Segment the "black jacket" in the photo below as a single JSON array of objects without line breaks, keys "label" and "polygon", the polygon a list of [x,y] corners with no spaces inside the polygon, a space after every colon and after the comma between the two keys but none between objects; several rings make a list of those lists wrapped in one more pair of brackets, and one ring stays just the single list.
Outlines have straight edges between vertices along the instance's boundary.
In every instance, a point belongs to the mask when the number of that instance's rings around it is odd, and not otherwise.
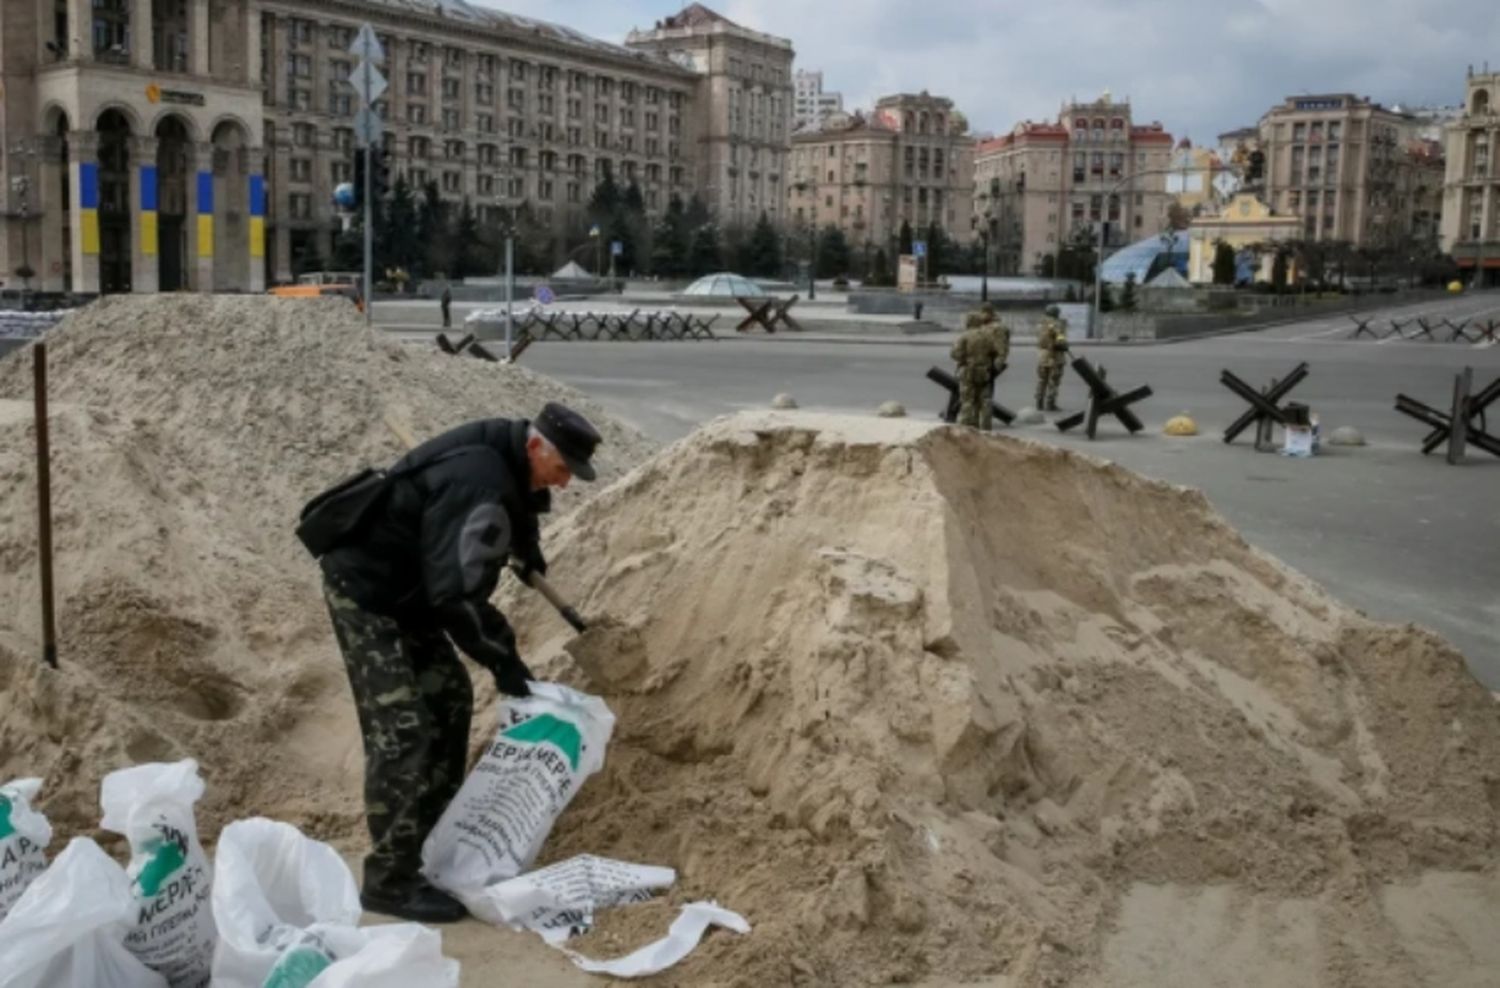
[{"label": "black jacket", "polygon": [[392,474],[416,465],[415,471],[395,478],[386,500],[362,533],[322,557],[323,570],[360,606],[411,626],[442,629],[463,652],[497,674],[517,659],[513,632],[503,616],[490,602],[509,554],[540,570],[546,566],[539,545],[539,515],[550,510],[549,491],[531,492],[526,443],[529,423],[524,420],[489,419],[461,426],[423,443],[391,467]]}]

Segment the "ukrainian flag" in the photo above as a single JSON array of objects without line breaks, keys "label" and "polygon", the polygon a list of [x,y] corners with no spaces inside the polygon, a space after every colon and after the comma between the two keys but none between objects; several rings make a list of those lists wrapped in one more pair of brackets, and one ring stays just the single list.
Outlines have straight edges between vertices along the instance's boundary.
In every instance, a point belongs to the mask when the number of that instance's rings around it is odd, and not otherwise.
[{"label": "ukrainian flag", "polygon": [[140,171],[141,239],[141,253],[146,256],[155,256],[158,252],[158,174],[156,166],[148,166],[142,165]]},{"label": "ukrainian flag", "polygon": [[212,171],[202,171],[197,174],[197,222],[198,256],[202,258],[212,258],[214,254],[214,184]]},{"label": "ukrainian flag", "polygon": [[82,252],[86,255],[98,255],[100,251],[100,234],[98,210],[99,206],[99,180],[97,163],[80,162],[78,168],[79,187],[78,191],[81,217],[81,226],[80,233]]},{"label": "ukrainian flag", "polygon": [[251,258],[265,258],[265,225],[266,203],[264,177],[260,175],[249,175],[249,232],[250,238],[249,249]]}]

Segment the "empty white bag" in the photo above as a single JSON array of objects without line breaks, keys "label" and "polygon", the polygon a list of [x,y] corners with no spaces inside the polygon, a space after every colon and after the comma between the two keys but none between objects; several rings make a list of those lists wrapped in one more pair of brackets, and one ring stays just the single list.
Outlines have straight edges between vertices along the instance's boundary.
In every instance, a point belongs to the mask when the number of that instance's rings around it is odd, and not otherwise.
[{"label": "empty white bag", "polygon": [[4,918],[28,886],[46,867],[45,847],[51,842],[51,826],[43,815],[31,806],[42,785],[39,779],[19,779],[0,787],[0,919]]}]

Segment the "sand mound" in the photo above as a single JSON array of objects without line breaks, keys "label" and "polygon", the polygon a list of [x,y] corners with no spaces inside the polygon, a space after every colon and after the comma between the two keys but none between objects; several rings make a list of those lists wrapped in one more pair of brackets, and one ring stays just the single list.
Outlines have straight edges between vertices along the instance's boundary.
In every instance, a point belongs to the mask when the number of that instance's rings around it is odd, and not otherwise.
[{"label": "sand mound", "polygon": [[[592,613],[616,622],[571,644],[530,599],[513,602],[530,653],[607,697],[620,718],[607,769],[584,788],[547,851],[552,858],[589,851],[680,868],[680,898],[714,896],[752,919],[751,938],[716,937],[667,980],[685,985],[855,985],[979,979],[1006,985],[1123,984],[1100,969],[1102,946],[1127,894],[1151,887],[1230,887],[1280,903],[1307,902],[1329,947],[1314,985],[1423,984],[1392,956],[1393,929],[1380,904],[1380,885],[1434,869],[1477,870],[1493,864],[1500,807],[1500,714],[1454,650],[1426,632],[1374,625],[1244,542],[1197,495],[1054,449],[907,424],[769,415],[723,420],[681,442],[558,524],[550,534],[562,581]],[[606,950],[648,937],[662,916],[620,910],[594,936]]]},{"label": "sand mound", "polygon": [[[162,296],[105,299],[72,317],[49,337],[61,676],[41,670],[30,360],[21,352],[0,362],[0,776],[45,775],[45,809],[65,834],[97,822],[97,782],[105,772],[128,763],[193,755],[203,763],[209,787],[199,826],[207,834],[246,812],[283,816],[329,837],[360,831],[361,752],[344,674],[323,606],[315,567],[292,535],[296,511],[309,496],[362,464],[390,462],[402,448],[384,419],[388,413],[421,438],[471,418],[530,414],[554,397],[589,413],[607,439],[599,454],[602,473],[613,478],[645,457],[653,446],[571,390],[528,371],[405,349],[364,328],[343,300]],[[582,496],[576,489],[558,500],[565,511]]]}]

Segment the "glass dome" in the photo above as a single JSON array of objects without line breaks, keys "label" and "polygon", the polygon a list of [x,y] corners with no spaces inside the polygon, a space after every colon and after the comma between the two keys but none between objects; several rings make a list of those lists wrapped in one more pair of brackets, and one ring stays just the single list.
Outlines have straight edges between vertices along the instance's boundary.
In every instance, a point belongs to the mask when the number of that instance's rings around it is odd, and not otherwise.
[{"label": "glass dome", "polygon": [[684,289],[682,294],[686,296],[706,296],[726,298],[764,297],[768,294],[764,288],[745,277],[734,273],[722,272],[703,276]]},{"label": "glass dome", "polygon": [[1169,236],[1165,234],[1149,237],[1120,249],[1105,259],[1102,270],[1102,280],[1114,284],[1124,284],[1128,273],[1134,272],[1137,285],[1144,285],[1167,267],[1176,268],[1180,274],[1186,275],[1189,247],[1189,239],[1184,231],[1173,231]]}]

